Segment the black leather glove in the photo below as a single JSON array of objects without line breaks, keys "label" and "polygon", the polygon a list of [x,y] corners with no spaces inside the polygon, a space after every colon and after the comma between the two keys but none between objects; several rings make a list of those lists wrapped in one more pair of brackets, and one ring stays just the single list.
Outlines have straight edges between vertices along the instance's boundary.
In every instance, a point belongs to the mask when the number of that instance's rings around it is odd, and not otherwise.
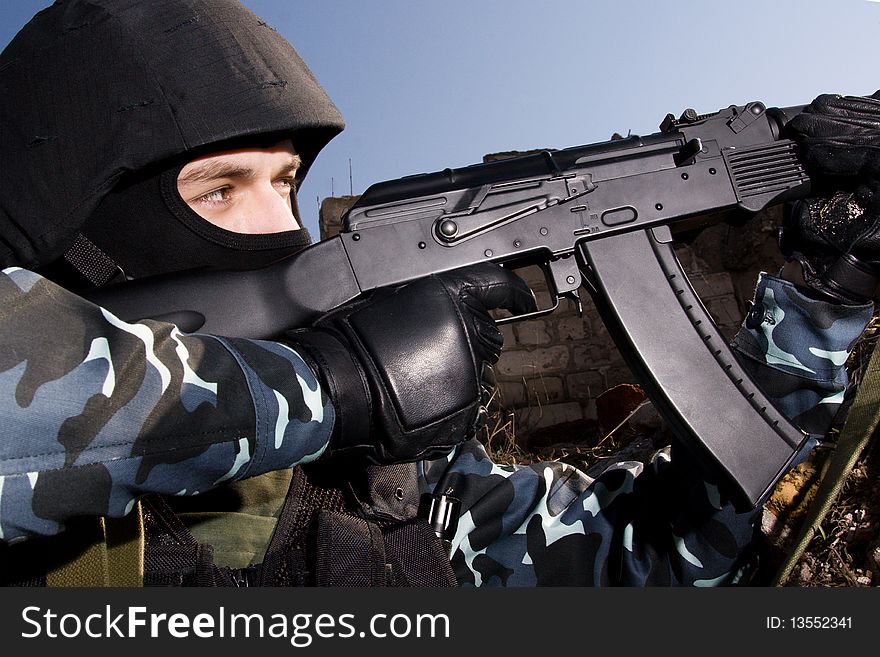
[{"label": "black leather glove", "polygon": [[780,234],[780,246],[787,260],[800,263],[807,286],[825,298],[848,304],[863,303],[874,298],[880,274],[880,90],[868,98],[826,94],[818,97],[786,126],[786,135],[798,143],[800,156],[812,178],[815,197],[792,204],[786,214]]},{"label": "black leather glove", "polygon": [[367,298],[344,306],[321,318],[312,328],[288,332],[286,340],[311,360],[335,407],[336,421],[329,446],[331,454],[361,458],[379,464],[411,461],[439,456],[475,433],[485,416],[485,405],[495,381],[492,366],[499,358],[504,339],[487,310],[501,307],[518,314],[535,310],[533,294],[519,277],[497,265],[486,263],[420,279],[396,288],[379,290]]}]

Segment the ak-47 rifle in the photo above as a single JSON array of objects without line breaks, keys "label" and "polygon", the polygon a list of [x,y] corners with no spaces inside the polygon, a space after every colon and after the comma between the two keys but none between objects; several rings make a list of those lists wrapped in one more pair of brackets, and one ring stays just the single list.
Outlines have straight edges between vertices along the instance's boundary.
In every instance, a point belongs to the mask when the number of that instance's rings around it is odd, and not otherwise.
[{"label": "ak-47 rifle", "polygon": [[102,289],[88,297],[126,320],[153,318],[175,322],[183,330],[253,338],[271,338],[290,328],[306,326],[326,312],[372,290],[480,262],[542,265],[557,304],[516,319],[526,319],[553,311],[562,297],[576,298],[582,285],[589,291],[616,344],[677,437],[710,468],[721,473],[733,500],[745,508],[761,503],[801,449],[807,436],[779,413],[740,366],[690,284],[673,251],[671,231],[689,220],[730,209],[754,213],[771,205],[809,194],[809,180],[783,128],[800,107],[780,109],[753,102],[702,116],[688,109],[677,120],[670,113],[656,133],[404,178],[372,185],[347,213],[341,233],[267,268],[252,271],[191,273],[138,280]]}]

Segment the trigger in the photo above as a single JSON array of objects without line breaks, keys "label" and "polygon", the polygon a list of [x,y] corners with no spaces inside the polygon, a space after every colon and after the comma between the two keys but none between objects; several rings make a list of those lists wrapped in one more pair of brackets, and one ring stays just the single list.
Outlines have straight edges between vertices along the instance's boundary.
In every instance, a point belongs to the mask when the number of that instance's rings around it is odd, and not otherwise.
[{"label": "trigger", "polygon": [[560,298],[567,298],[575,303],[577,311],[579,317],[583,317],[583,308],[579,292],[578,290],[573,290],[560,294]]}]

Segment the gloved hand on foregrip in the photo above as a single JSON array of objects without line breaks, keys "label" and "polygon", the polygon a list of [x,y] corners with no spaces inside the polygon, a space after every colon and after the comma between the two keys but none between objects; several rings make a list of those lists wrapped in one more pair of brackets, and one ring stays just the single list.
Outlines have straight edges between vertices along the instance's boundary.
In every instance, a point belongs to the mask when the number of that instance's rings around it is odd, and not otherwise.
[{"label": "gloved hand on foregrip", "polygon": [[813,198],[794,203],[786,214],[780,234],[780,247],[788,260],[800,262],[806,284],[822,297],[848,304],[864,303],[874,298],[880,274],[880,90],[869,97],[842,96],[827,94],[819,96],[786,126],[786,135],[798,144],[798,152],[813,182]]},{"label": "gloved hand on foregrip", "polygon": [[312,328],[288,332],[285,340],[311,361],[334,406],[337,416],[328,451],[378,464],[419,460],[439,456],[474,434],[485,417],[485,407],[495,381],[492,366],[499,358],[504,339],[488,311],[500,307],[517,314],[535,310],[534,298],[528,286],[515,274],[497,265],[486,263],[419,279],[399,287],[379,290],[365,299],[347,304],[320,319]]}]

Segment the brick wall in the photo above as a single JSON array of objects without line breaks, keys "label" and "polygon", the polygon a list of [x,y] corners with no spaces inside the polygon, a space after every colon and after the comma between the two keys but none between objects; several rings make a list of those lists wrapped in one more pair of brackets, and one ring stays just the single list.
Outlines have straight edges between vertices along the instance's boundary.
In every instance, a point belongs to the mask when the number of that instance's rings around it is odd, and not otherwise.
[{"label": "brick wall", "polygon": [[[610,337],[587,293],[581,292],[583,313],[579,314],[573,301],[563,300],[554,314],[533,320],[504,325],[505,348],[496,369],[500,406],[515,415],[517,440],[527,442],[530,434],[564,423],[597,425],[596,398],[619,383],[637,383]],[[777,210],[759,215],[742,226],[714,225],[704,229],[676,246],[677,255],[692,284],[723,334],[729,338],[735,333],[748,309],[759,271],[775,271],[782,265],[775,239],[779,216]],[[338,233],[342,216],[359,197],[346,196],[325,199],[321,205],[320,224],[322,239]],[[542,273],[535,267],[519,272],[535,292],[540,308],[552,302]],[[486,156],[486,161],[517,153]]]}]

